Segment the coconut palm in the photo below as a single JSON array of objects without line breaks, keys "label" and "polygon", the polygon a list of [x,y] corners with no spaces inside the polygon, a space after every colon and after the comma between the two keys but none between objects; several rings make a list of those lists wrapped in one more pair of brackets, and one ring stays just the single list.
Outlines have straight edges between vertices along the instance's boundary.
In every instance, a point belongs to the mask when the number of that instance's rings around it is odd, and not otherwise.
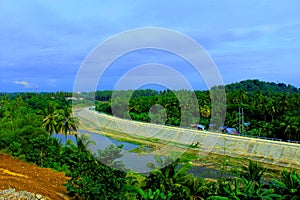
[{"label": "coconut palm", "polygon": [[57,122],[55,121],[55,117],[56,117],[54,113],[51,113],[49,114],[43,119],[42,126],[43,127],[45,128],[48,133],[49,131],[50,136],[51,135],[56,132],[56,128]]},{"label": "coconut palm", "polygon": [[237,104],[242,105],[243,103],[247,98],[246,92],[242,89],[238,89],[240,90],[236,90],[233,95],[234,95],[233,100],[232,98],[233,103]]},{"label": "coconut palm", "polygon": [[191,168],[191,164],[185,164],[179,167],[179,161],[178,159],[174,161],[168,157],[164,160],[159,157],[155,158],[158,164],[157,168],[153,163],[149,163],[148,167],[155,169],[151,171],[149,176],[147,179],[147,186],[150,190],[150,188],[154,190],[159,189],[166,192],[172,192],[177,197],[173,199],[187,199],[185,198],[189,196],[190,191],[188,187],[186,186],[185,185],[187,177],[187,171]]},{"label": "coconut palm", "polygon": [[230,113],[226,113],[226,125],[230,127],[234,127],[234,128],[238,127],[239,124],[237,123],[239,123],[238,118],[239,118],[238,113],[238,112],[233,111]]},{"label": "coconut palm", "polygon": [[58,117],[57,129],[66,136],[66,140],[68,139],[68,135],[70,135],[77,132],[79,126],[79,122],[78,118],[73,116],[72,113],[72,111],[70,107],[66,107],[65,109],[61,110],[58,111],[59,114]]},{"label": "coconut palm", "polygon": [[298,117],[294,117],[286,116],[283,122],[280,123],[280,125],[283,129],[284,127],[284,133],[288,139],[289,140],[297,138],[297,133],[299,133],[299,120],[298,122],[299,118]]},{"label": "coconut palm", "polygon": [[44,118],[42,123],[42,127],[44,127],[49,134],[52,135],[52,134],[57,132],[57,118],[58,116],[56,111],[55,108],[54,104],[49,103],[46,109],[44,109],[43,114],[44,114]]},{"label": "coconut palm", "polygon": [[269,104],[270,99],[267,97],[263,96],[260,100],[259,104],[258,105],[258,110],[259,110],[261,115],[264,116],[264,120],[266,123],[268,114],[267,108]]},{"label": "coconut palm", "polygon": [[18,107],[15,101],[11,101],[6,104],[6,105],[3,109],[3,120],[10,126],[10,130],[13,131],[15,130],[15,121],[16,115],[18,112]]},{"label": "coconut palm", "polygon": [[91,139],[90,135],[86,134],[84,134],[77,136],[77,134],[75,134],[78,150],[82,152],[87,152],[87,151],[91,153],[92,153],[91,145],[95,146],[96,144],[96,142],[95,141]]},{"label": "coconut palm", "polygon": [[285,93],[283,94],[279,97],[279,103],[280,107],[279,108],[281,109],[279,110],[281,115],[282,115],[288,110],[289,106],[289,101],[288,97]]}]

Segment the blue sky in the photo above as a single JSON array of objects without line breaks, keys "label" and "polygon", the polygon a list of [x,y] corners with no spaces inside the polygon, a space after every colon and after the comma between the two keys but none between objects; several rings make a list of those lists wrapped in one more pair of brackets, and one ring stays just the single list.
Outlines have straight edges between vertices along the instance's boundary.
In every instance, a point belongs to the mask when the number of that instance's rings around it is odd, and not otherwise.
[{"label": "blue sky", "polygon": [[[116,1],[60,1],[52,0],[34,1],[0,0],[0,92],[29,91],[35,91],[35,87],[40,91],[72,91],[77,72],[86,57],[95,47],[115,34],[132,29],[147,27],[161,27],[178,31],[192,38],[202,45],[216,64],[225,84],[248,79],[260,79],[265,81],[282,82],[300,87],[300,15],[299,11],[300,1],[294,0],[283,1],[279,0],[251,0],[239,1],[235,0],[219,1],[215,0],[175,1]],[[98,89],[112,89],[120,77],[133,67],[150,62],[161,63],[173,67],[182,73],[195,89],[206,89],[203,78],[196,75],[191,66],[180,58],[165,52],[150,50],[143,50],[126,55],[114,62],[99,83]],[[142,78],[147,72],[139,74]]]}]

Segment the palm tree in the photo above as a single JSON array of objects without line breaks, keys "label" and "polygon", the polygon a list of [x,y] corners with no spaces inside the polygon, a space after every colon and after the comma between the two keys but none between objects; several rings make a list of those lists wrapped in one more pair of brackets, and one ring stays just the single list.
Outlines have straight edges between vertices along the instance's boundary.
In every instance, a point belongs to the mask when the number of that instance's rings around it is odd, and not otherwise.
[{"label": "palm tree", "polygon": [[18,94],[16,101],[17,99],[17,105],[19,106],[23,105],[24,102],[21,96],[19,95]]},{"label": "palm tree", "polygon": [[3,109],[3,120],[7,122],[10,126],[11,131],[14,131],[15,127],[15,117],[17,112],[18,114],[18,107],[15,101],[9,101],[11,102],[7,103]]},{"label": "palm tree", "polygon": [[277,109],[275,103],[272,101],[268,101],[270,102],[266,105],[266,109],[265,107],[267,113],[270,117],[271,119],[270,123],[272,124],[274,117],[277,112]]},{"label": "palm tree", "polygon": [[264,124],[263,122],[262,128],[263,136],[268,137],[274,137],[274,128],[269,122],[265,122]]},{"label": "palm tree", "polygon": [[[291,141],[291,136],[294,140],[295,139],[297,138],[297,134],[299,131],[299,118],[295,117],[286,116],[285,120],[281,123],[280,124],[281,127],[284,128],[284,135],[285,133],[289,141],[290,139]],[[292,137],[293,132],[294,134]]]},{"label": "palm tree", "polygon": [[267,119],[267,114],[268,116],[267,107],[268,105],[270,100],[269,99],[268,97],[264,96],[260,99],[260,101],[258,105],[258,110],[259,110],[261,115],[264,116],[264,120],[266,123]]},{"label": "palm tree", "polygon": [[166,192],[172,192],[179,199],[186,199],[190,192],[188,187],[186,186],[185,185],[187,178],[187,171],[191,168],[191,164],[185,164],[179,167],[179,158],[174,161],[168,157],[164,159],[164,160],[159,157],[156,158],[155,159],[158,164],[157,168],[153,163],[148,163],[148,167],[153,169],[155,169],[150,172],[149,178],[148,176],[147,181],[146,187],[150,188],[154,190],[159,189]]},{"label": "palm tree", "polygon": [[234,112],[228,113],[227,112],[226,118],[226,122],[225,124],[230,127],[234,127],[234,128],[238,127],[239,123],[238,125],[239,121],[238,120],[239,115],[238,117],[238,112],[232,111]]},{"label": "palm tree", "polygon": [[91,151],[90,146],[94,145],[95,147],[96,143],[95,141],[91,139],[90,135],[86,134],[84,134],[77,136],[77,134],[75,134],[76,139],[77,143],[78,150],[82,152],[88,152],[92,153],[92,149]]},{"label": "palm tree", "polygon": [[63,110],[59,110],[58,112],[59,114],[58,119],[57,128],[61,133],[65,134],[67,141],[68,135],[74,134],[72,133],[77,132],[79,126],[79,122],[78,118],[73,116],[72,113],[72,111],[70,107],[67,107]]},{"label": "palm tree", "polygon": [[58,116],[55,110],[55,108],[54,104],[49,103],[47,108],[44,111],[44,118],[42,123],[42,127],[44,127],[49,134],[52,135],[52,134],[57,132],[57,118]]},{"label": "palm tree", "polygon": [[288,111],[289,101],[289,100],[286,94],[285,93],[283,94],[279,97],[280,113],[282,115],[284,114],[287,109]]},{"label": "palm tree", "polygon": [[237,105],[242,106],[243,103],[247,98],[246,92],[242,89],[238,89],[240,90],[236,90],[233,94],[232,101],[234,104],[239,104]]},{"label": "palm tree", "polygon": [[71,116],[67,118],[66,117],[63,128],[63,132],[65,135],[67,140],[68,135],[74,134],[72,133],[75,132],[78,130],[78,126],[79,122],[77,118],[72,116]]},{"label": "palm tree", "polygon": [[51,135],[56,132],[57,132],[56,129],[57,122],[55,121],[55,117],[56,117],[54,113],[49,113],[43,120],[42,124],[42,128],[43,126],[50,135]]}]

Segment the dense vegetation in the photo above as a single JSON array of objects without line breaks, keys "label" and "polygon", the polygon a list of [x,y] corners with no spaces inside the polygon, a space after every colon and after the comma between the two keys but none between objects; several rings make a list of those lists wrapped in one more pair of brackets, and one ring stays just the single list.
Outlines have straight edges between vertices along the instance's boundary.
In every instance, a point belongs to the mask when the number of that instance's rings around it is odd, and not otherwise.
[{"label": "dense vegetation", "polygon": [[[83,136],[78,137],[76,132],[79,123],[70,110],[71,102],[65,98],[70,97],[70,93],[46,93],[42,94],[30,93],[22,93],[18,94],[0,94],[0,151],[41,166],[64,172],[70,178],[65,185],[71,197],[83,199],[202,199],[300,199],[300,175],[294,171],[283,170],[280,178],[264,179],[265,168],[261,167],[256,163],[249,161],[249,165],[233,171],[226,167],[227,163],[223,162],[226,171],[219,180],[210,180],[195,176],[187,171],[192,167],[189,163],[178,160],[171,162],[167,159],[157,158],[158,166],[150,165],[153,169],[149,174],[139,174],[126,170],[122,164],[116,159],[122,156],[121,152],[122,146],[110,146],[104,150],[100,150],[94,154],[88,149],[92,142],[89,138]],[[245,119],[254,123],[267,123],[275,127],[276,121],[286,117],[295,117],[299,112],[299,95],[298,91],[288,92],[269,91],[278,98],[286,97],[287,105],[284,109],[279,109],[277,114],[272,117],[263,112],[259,115],[250,115],[250,108],[246,109],[246,105],[252,105],[250,99],[254,100],[259,105],[260,100],[247,94],[242,102],[240,97],[233,101],[236,92],[243,94],[243,89],[233,90],[228,87],[228,110],[235,113],[238,106],[244,106],[248,116],[253,116]],[[151,90],[141,90],[134,94],[131,100],[131,105],[140,100],[149,104],[138,104],[145,107],[152,105],[148,99],[152,97],[155,104],[169,102],[175,99],[171,91],[166,91],[161,94]],[[209,120],[209,95],[207,91],[203,92],[197,91],[198,101],[203,103],[200,107],[202,124]],[[76,134],[77,145],[69,140],[64,146],[55,138],[50,135],[56,132],[63,134],[67,137],[70,134]],[[108,105],[111,93],[107,91],[107,96],[98,91],[96,98],[100,98],[99,94],[103,96],[97,107]],[[172,120],[168,118],[168,124],[177,125],[175,113]],[[271,97],[265,94],[261,97],[271,101]],[[136,106],[136,115],[143,115],[137,112],[141,108]],[[297,132],[291,132],[290,137],[294,137]],[[175,109],[177,103],[176,99],[172,105]],[[250,91],[251,95],[257,93],[257,91]],[[207,106],[206,113],[204,110],[203,105]],[[227,117],[226,124],[231,125]],[[164,162],[171,163],[165,167]],[[291,122],[299,124],[299,120]],[[171,110],[166,112],[171,115]],[[248,130],[253,132],[253,128]]]},{"label": "dense vegetation", "polygon": [[[278,138],[285,140],[300,140],[300,90],[290,85],[263,82],[258,80],[249,80],[238,83],[230,84],[225,87],[227,102],[227,109],[225,121],[226,126],[239,129],[239,108],[243,109],[243,115],[240,113],[240,120],[242,116],[245,123],[240,122],[240,132],[246,135],[259,136]],[[211,112],[211,100],[209,91],[197,91],[193,92],[184,90],[175,92],[184,96],[184,102],[180,103],[173,91],[166,90],[160,92],[148,89],[134,91],[127,107],[128,97],[132,91],[122,91],[111,101],[112,91],[100,91],[96,93],[96,98],[97,102],[96,107],[97,110],[105,113],[112,114],[112,103],[115,107],[115,116],[126,117],[126,113],[129,112],[131,118],[134,120],[165,124],[176,126],[189,124],[183,122],[181,110],[184,110],[184,106],[193,104],[192,94],[195,93],[199,104],[200,118],[195,114],[196,110],[189,109],[184,115],[189,119],[189,123],[199,123],[205,125],[206,129],[209,127]],[[163,107],[156,112],[148,112],[152,108],[158,108],[152,105],[158,105]]]}]

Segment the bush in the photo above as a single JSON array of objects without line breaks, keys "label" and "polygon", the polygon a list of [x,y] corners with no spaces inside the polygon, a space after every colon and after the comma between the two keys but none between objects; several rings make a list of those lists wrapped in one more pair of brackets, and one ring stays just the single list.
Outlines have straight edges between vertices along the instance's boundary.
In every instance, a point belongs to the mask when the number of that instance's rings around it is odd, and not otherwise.
[{"label": "bush", "polygon": [[[88,151],[77,151],[77,156],[70,160],[70,164],[69,168],[70,172],[65,175],[70,178],[65,185],[70,196],[74,197],[75,196],[85,199],[123,199],[126,193],[126,172],[119,171],[106,165],[102,163],[98,160]],[[101,157],[103,158],[106,156],[102,153]]]}]

